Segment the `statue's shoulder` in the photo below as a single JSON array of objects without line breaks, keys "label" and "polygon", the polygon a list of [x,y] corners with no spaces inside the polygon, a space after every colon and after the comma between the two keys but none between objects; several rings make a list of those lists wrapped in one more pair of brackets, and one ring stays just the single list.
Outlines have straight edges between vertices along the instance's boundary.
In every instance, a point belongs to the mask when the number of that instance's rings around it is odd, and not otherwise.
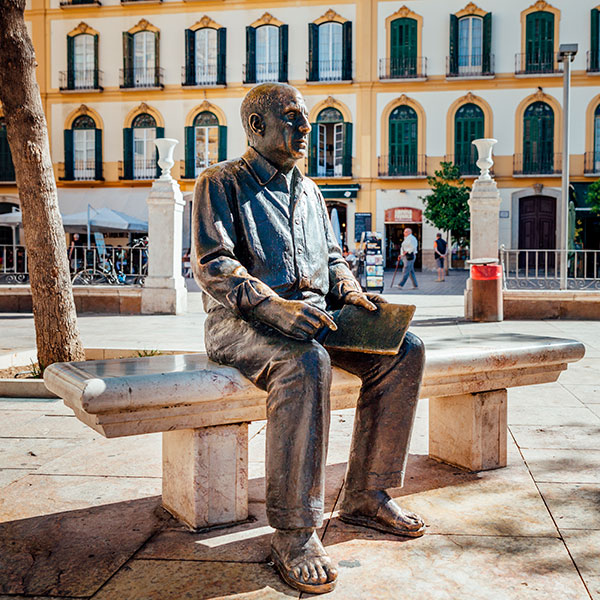
[{"label": "statue's shoulder", "polygon": [[222,184],[226,184],[238,180],[243,171],[245,171],[245,163],[241,157],[215,163],[207,168],[199,175],[197,181],[207,181]]}]

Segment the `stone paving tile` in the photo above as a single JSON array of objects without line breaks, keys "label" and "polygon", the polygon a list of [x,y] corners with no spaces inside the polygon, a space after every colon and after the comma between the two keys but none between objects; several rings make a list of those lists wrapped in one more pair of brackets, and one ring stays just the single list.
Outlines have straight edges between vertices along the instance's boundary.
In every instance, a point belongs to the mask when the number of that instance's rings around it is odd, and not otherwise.
[{"label": "stone paving tile", "polygon": [[39,468],[38,473],[47,474],[134,477],[162,477],[162,437],[160,433],[119,438],[107,439],[96,433],[98,437],[73,451],[69,452]]},{"label": "stone paving tile", "polygon": [[555,406],[529,405],[526,403],[515,403],[509,398],[508,407],[508,424],[512,426],[519,425],[524,425],[544,427],[552,426],[577,427],[589,425],[593,423],[600,425],[600,417],[593,412],[593,408],[584,407],[577,399],[574,399],[580,406]]},{"label": "stone paving tile", "polygon": [[589,591],[592,600],[600,600],[600,571],[598,567],[599,559],[600,537],[600,530],[592,530],[588,531],[561,529],[561,533],[577,567]]},{"label": "stone paving tile", "polygon": [[582,483],[600,484],[600,450],[547,449],[531,448],[522,448],[521,451],[528,467],[535,481],[539,483]]},{"label": "stone paving tile", "polygon": [[51,439],[31,438],[27,439],[7,438],[0,438],[0,468],[37,468],[57,458],[67,452],[87,442],[82,439]]},{"label": "stone paving tile", "polygon": [[24,477],[33,472],[33,470],[27,469],[0,469],[0,489]]},{"label": "stone paving tile", "polygon": [[557,448],[579,450],[587,450],[600,449],[600,424],[595,415],[590,414],[590,425],[584,426],[580,425],[574,426],[545,426],[511,425],[510,430],[520,448]]},{"label": "stone paving tile", "polygon": [[325,546],[340,570],[337,588],[327,598],[349,600],[412,600],[416,598],[423,600],[488,600],[492,599],[513,600],[544,600],[559,597],[563,600],[590,600],[561,539],[533,537],[461,536],[429,535],[413,540],[380,534],[334,521],[326,531]]},{"label": "stone paving tile", "polygon": [[508,389],[508,404],[509,410],[512,406],[568,407],[582,407],[583,403],[579,397],[571,391],[570,387],[564,386],[559,382],[545,384],[519,387]]},{"label": "stone paving tile", "polygon": [[30,475],[0,490],[0,566],[0,593],[35,595],[90,596],[138,550],[147,539],[171,520],[160,506],[160,482],[155,479],[68,477]]},{"label": "stone paving tile", "polygon": [[585,357],[577,362],[569,365],[569,368],[560,375],[560,381],[563,385],[576,384],[586,384],[597,385],[600,377],[600,358],[589,358]]},{"label": "stone paving tile", "polygon": [[600,484],[574,484],[540,483],[538,487],[559,529],[600,529]]},{"label": "stone paving tile", "polygon": [[47,414],[40,411],[4,411],[0,413],[4,418],[0,420],[0,437],[25,438],[36,438],[57,439],[61,438],[88,439],[100,438],[100,434],[85,425],[73,415]]},{"label": "stone paving tile", "polygon": [[19,410],[26,411],[38,411],[50,414],[54,414],[73,415],[73,411],[69,408],[60,400],[43,399],[21,398],[0,398],[0,411],[8,410],[9,411],[15,411]]},{"label": "stone paving tile", "polygon": [[223,600],[271,600],[286,598],[299,598],[299,593],[282,582],[272,567],[265,564],[184,561],[132,560],[94,596],[93,600],[139,599],[148,600],[181,600],[185,598],[200,600],[216,599]]},{"label": "stone paving tile", "polygon": [[600,404],[600,382],[590,385],[580,384],[566,384],[565,388],[580,400],[583,404]]}]

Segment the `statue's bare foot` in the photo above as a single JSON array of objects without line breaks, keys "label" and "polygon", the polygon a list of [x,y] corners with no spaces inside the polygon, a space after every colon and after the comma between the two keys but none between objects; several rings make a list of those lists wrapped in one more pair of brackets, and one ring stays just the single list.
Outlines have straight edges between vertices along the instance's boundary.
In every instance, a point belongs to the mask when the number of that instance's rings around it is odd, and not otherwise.
[{"label": "statue's bare foot", "polygon": [[301,591],[315,594],[326,593],[334,589],[337,578],[337,572],[314,530],[310,529],[296,529],[294,530],[276,530],[272,537],[271,546],[272,559],[282,578],[288,585]]},{"label": "statue's bare foot", "polygon": [[375,529],[396,535],[412,537],[419,537],[423,535],[426,527],[424,521],[416,514],[403,509],[384,491],[367,491],[353,492],[345,491],[343,503],[338,517],[345,522]]}]

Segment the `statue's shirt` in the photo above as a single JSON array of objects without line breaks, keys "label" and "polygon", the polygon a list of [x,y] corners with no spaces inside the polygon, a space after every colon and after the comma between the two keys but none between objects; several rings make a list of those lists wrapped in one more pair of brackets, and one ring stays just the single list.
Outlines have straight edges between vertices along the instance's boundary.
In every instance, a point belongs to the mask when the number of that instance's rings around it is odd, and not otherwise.
[{"label": "statue's shirt", "polygon": [[324,200],[317,185],[294,168],[293,177],[287,178],[255,150],[250,147],[243,157],[212,166],[203,172],[195,186],[193,211],[194,273],[205,294],[205,307],[208,312],[220,304],[231,309],[242,317],[248,317],[252,308],[271,295],[276,294],[286,299],[304,300],[322,308],[326,307],[326,295],[341,299],[349,291],[361,291],[360,286],[348,268],[332,230]]}]

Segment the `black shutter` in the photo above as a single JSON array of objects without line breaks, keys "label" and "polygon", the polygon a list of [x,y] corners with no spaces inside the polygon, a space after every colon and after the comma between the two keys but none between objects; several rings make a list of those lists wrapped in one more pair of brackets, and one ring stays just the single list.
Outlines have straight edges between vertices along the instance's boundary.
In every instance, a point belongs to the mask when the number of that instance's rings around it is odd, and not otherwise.
[{"label": "black shutter", "polygon": [[94,38],[94,73],[93,77],[94,85],[94,89],[99,89],[99,35],[95,33]]},{"label": "black shutter", "polygon": [[155,87],[161,87],[160,68],[160,32],[156,31],[155,34],[155,66],[154,64],[155,73],[154,77],[155,83]]},{"label": "black shutter", "polygon": [[74,89],[74,81],[75,77],[74,68],[74,36],[68,36],[67,39],[67,89],[71,90]]},{"label": "black shutter", "polygon": [[219,125],[218,130],[218,160],[221,161],[227,160],[227,126]]},{"label": "black shutter", "polygon": [[122,177],[126,180],[133,180],[133,132],[132,128],[123,128],[123,173]]},{"label": "black shutter", "polygon": [[95,180],[103,180],[103,172],[102,149],[102,129],[95,129]]},{"label": "black shutter", "polygon": [[318,123],[311,123],[312,131],[311,129],[310,136],[309,150],[308,155],[309,155],[308,166],[308,175],[312,177],[316,176],[317,172],[317,159],[318,137]]},{"label": "black shutter", "polygon": [[308,81],[318,81],[319,69],[318,71],[319,51],[319,26],[313,23],[308,23],[308,30],[309,53],[308,62]]},{"label": "black shutter", "polygon": [[64,180],[74,180],[74,159],[73,136],[73,129],[65,129],[64,132]]},{"label": "black shutter", "polygon": [[288,82],[288,25],[283,24],[279,28],[279,76],[278,80],[281,82]]},{"label": "black shutter", "polygon": [[133,77],[133,35],[128,32],[123,32],[123,87],[128,88],[132,87]]},{"label": "black shutter", "polygon": [[348,177],[352,176],[352,132],[353,128],[352,123],[346,122],[343,125],[343,156],[342,175]]},{"label": "black shutter", "polygon": [[217,78],[216,83],[219,85],[226,85],[226,28],[223,27],[217,30]]},{"label": "black shutter", "polygon": [[454,15],[450,15],[449,32],[449,74],[458,74],[458,18]]},{"label": "black shutter", "polygon": [[246,70],[244,83],[256,83],[256,32],[255,28],[248,26],[246,29]]},{"label": "black shutter", "polygon": [[589,70],[598,71],[600,67],[599,53],[600,55],[599,39],[600,11],[597,9],[591,9],[591,35],[590,58]]},{"label": "black shutter", "polygon": [[492,13],[490,12],[483,17],[483,46],[482,50],[483,54],[482,59],[482,74],[486,75],[488,74],[492,74],[492,22]]},{"label": "black shutter", "polygon": [[195,127],[191,126],[187,126],[185,129],[185,178],[191,179],[195,178],[195,164],[196,160],[195,137]]},{"label": "black shutter", "polygon": [[[161,175],[161,169],[158,164],[158,160],[159,156],[158,150],[155,146],[156,169],[156,176],[158,179]],[[155,136],[156,139],[164,138],[165,137],[164,132],[164,127],[156,127],[155,130],[156,131]]]},{"label": "black shutter", "polygon": [[342,80],[349,81],[352,79],[352,21],[347,21],[343,24],[342,47],[343,56],[342,61]]},{"label": "black shutter", "polygon": [[195,68],[195,31],[186,28],[185,33],[185,85],[196,85]]}]

